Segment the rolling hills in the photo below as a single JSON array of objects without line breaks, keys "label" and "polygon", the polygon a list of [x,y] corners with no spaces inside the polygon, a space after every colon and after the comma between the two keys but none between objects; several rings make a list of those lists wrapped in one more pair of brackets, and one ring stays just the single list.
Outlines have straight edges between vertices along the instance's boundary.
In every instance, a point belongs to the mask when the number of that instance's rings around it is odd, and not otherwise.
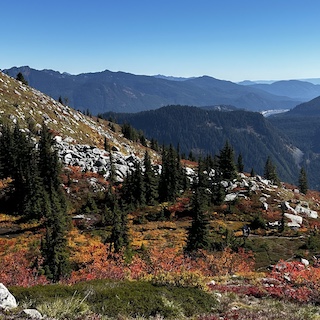
[{"label": "rolling hills", "polygon": [[294,80],[284,80],[282,81],[276,81],[270,84],[265,84],[261,83],[255,84],[250,84],[249,87],[260,89],[274,95],[286,96],[302,101],[308,101],[315,98],[320,95],[320,85],[311,83],[306,81]]}]

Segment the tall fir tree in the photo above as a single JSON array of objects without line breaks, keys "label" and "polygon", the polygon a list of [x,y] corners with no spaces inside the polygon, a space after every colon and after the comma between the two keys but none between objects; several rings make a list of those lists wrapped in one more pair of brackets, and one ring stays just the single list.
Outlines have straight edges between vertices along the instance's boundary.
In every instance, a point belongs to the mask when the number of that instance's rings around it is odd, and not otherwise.
[{"label": "tall fir tree", "polygon": [[265,164],[264,171],[264,177],[269,180],[273,182],[273,183],[277,185],[280,184],[280,180],[279,179],[276,171],[276,167],[271,159],[271,158],[269,155],[268,157]]},{"label": "tall fir tree", "polygon": [[218,163],[219,169],[222,175],[222,178],[226,180],[232,180],[236,178],[236,167],[234,161],[234,151],[232,147],[228,141],[227,140],[224,146],[220,151],[220,153],[218,157]]},{"label": "tall fir tree", "polygon": [[111,236],[110,241],[110,251],[112,251],[116,253],[119,253],[122,249],[126,249],[129,247],[130,243],[129,235],[128,222],[127,212],[124,212],[126,211],[120,209],[118,204],[116,202],[113,208],[113,220]]},{"label": "tall fir tree", "polygon": [[243,173],[244,169],[243,158],[241,152],[238,156],[237,161],[237,170],[239,173]]},{"label": "tall fir tree", "polygon": [[60,177],[61,168],[56,151],[53,147],[54,141],[48,128],[43,124],[41,136],[39,143],[39,167],[40,175],[43,181],[44,189],[45,208],[44,213],[45,235],[43,240],[41,249],[44,260],[44,266],[47,277],[55,282],[63,278],[68,276],[70,271],[69,252],[66,238],[69,227],[69,221],[67,213],[67,205],[66,198],[61,186]]},{"label": "tall fir tree", "polygon": [[44,260],[43,265],[44,270],[47,277],[54,282],[58,282],[60,280],[69,276],[71,270],[69,256],[70,256],[67,244],[67,238],[66,238],[68,227],[68,221],[66,218],[66,213],[61,202],[61,197],[55,190],[51,189],[50,192],[44,192],[44,198],[45,234],[41,244],[41,252]]},{"label": "tall fir tree", "polygon": [[146,204],[149,205],[154,205],[156,202],[157,197],[158,199],[158,189],[157,191],[158,183],[157,178],[153,169],[150,156],[148,152],[149,151],[146,151],[144,157],[143,163],[144,167],[144,176],[145,192],[145,196]]},{"label": "tall fir tree", "polygon": [[175,201],[177,195],[178,195],[180,183],[179,178],[178,166],[177,161],[177,155],[171,143],[168,149],[163,147],[162,154],[162,168],[159,181],[159,199],[161,202],[168,201]]},{"label": "tall fir tree", "polygon": [[209,249],[210,245],[209,228],[209,222],[206,209],[206,205],[207,201],[204,188],[197,186],[194,193],[192,201],[192,221],[191,225],[188,229],[187,242],[185,250],[190,253],[196,251],[200,249]]},{"label": "tall fir tree", "polygon": [[42,128],[41,135],[39,143],[39,164],[40,176],[42,177],[44,185],[46,189],[50,194],[50,189],[59,190],[61,183],[59,175],[61,168],[57,152],[54,148],[55,142],[51,133],[47,126],[43,122]]},{"label": "tall fir tree", "polygon": [[301,167],[300,173],[299,176],[299,188],[300,192],[304,193],[305,195],[308,191],[308,182],[306,170],[305,171],[304,167]]}]

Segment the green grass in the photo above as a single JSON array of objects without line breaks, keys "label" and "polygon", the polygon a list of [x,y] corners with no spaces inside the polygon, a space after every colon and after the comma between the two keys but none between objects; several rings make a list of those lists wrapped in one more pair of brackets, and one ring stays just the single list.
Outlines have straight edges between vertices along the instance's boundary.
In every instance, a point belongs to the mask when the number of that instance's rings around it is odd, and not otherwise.
[{"label": "green grass", "polygon": [[166,318],[173,319],[194,316],[211,312],[217,306],[217,302],[214,296],[208,293],[195,288],[181,288],[166,286],[157,286],[147,282],[135,281],[118,281],[116,282],[104,280],[85,282],[71,286],[63,285],[57,285],[37,286],[29,288],[13,287],[9,289],[20,303],[32,302],[32,307],[39,309],[46,315],[60,319],[65,318],[68,312],[68,318],[72,319],[72,315],[88,315],[92,313],[114,318],[121,316],[128,317],[154,317],[158,315]]},{"label": "green grass", "polygon": [[245,247],[253,251],[255,256],[256,265],[256,269],[263,269],[272,264],[276,263],[280,260],[287,260],[299,255],[301,255],[307,258],[305,251],[300,248],[306,243],[306,239],[298,237],[286,238],[280,236],[278,237],[250,237],[246,240]]}]

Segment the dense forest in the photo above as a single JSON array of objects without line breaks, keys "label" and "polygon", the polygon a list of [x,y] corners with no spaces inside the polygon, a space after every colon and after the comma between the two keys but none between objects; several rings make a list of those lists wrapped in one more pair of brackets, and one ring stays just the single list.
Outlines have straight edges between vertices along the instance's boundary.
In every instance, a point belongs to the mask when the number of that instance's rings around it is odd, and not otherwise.
[{"label": "dense forest", "polygon": [[298,178],[297,174],[299,170],[289,149],[290,144],[290,140],[288,139],[259,113],[242,111],[222,112],[214,110],[204,110],[196,107],[180,106],[168,106],[159,109],[132,114],[123,114],[109,113],[101,115],[107,119],[113,119],[117,122],[124,124],[127,123],[131,124],[134,128],[142,130],[148,139],[154,138],[160,143],[178,145],[182,153],[188,156],[190,151],[196,157],[200,156],[205,157],[208,153],[212,156],[216,155],[228,139],[237,155],[241,154],[243,158],[244,168],[245,172],[250,172],[252,168],[259,174],[263,174],[265,162],[268,156],[272,158],[277,167],[278,173],[281,180],[296,183]]},{"label": "dense forest", "polygon": [[314,189],[319,190],[320,188],[319,173],[320,167],[319,163],[320,147],[319,137],[320,131],[320,99],[319,97],[300,105],[286,113],[275,115],[268,118],[274,127],[277,127],[279,131],[290,139],[291,143],[298,147],[303,154],[300,165],[306,168],[309,176],[310,186]]}]

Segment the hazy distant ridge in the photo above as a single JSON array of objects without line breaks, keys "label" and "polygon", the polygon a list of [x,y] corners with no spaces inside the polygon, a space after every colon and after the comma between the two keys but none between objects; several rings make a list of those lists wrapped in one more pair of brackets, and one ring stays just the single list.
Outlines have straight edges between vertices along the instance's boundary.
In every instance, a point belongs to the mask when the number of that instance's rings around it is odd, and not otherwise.
[{"label": "hazy distant ridge", "polygon": [[257,88],[239,85],[229,81],[220,80],[206,76],[195,78],[191,78],[181,81],[172,81],[172,79],[138,75],[122,72],[112,72],[107,70],[100,72],[72,75],[51,70],[36,70],[29,67],[15,67],[3,71],[14,77],[21,71],[31,86],[47,94],[56,99],[60,97],[68,99],[68,104],[75,109],[84,110],[88,109],[94,114],[110,111],[121,112],[136,112],[155,109],[166,105],[175,104],[199,106],[218,105],[232,105],[236,107],[253,111],[260,111],[270,109],[288,109],[292,108],[301,102],[291,98],[278,96]]}]

